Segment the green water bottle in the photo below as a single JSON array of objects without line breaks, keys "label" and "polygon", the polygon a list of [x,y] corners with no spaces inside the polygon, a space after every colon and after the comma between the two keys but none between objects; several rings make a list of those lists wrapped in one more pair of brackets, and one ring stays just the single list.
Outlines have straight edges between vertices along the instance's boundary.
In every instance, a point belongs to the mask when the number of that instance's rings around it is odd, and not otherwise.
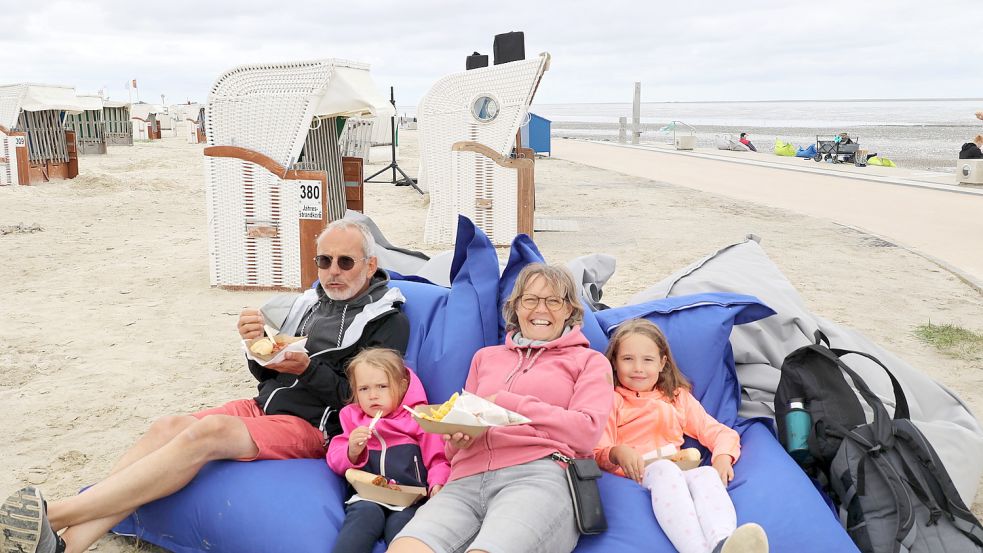
[{"label": "green water bottle", "polygon": [[802,464],[809,460],[810,456],[808,444],[808,436],[812,422],[810,413],[805,408],[805,400],[801,398],[791,398],[789,404],[789,409],[785,416],[786,444],[787,451],[797,463]]}]

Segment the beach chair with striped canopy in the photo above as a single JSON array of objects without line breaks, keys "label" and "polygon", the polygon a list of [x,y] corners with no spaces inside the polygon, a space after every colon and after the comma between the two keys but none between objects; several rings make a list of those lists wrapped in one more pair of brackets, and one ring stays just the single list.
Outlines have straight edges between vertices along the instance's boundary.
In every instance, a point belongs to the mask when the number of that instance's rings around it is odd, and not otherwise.
[{"label": "beach chair with striped canopy", "polygon": [[315,237],[329,222],[343,217],[346,207],[345,186],[336,117],[347,116],[391,117],[395,109],[378,91],[365,64],[334,59],[316,61],[240,66],[223,73],[211,89],[206,106],[205,121],[208,146],[205,150],[206,191],[211,285],[228,288],[295,289],[306,288],[317,278]]},{"label": "beach chair with striped canopy", "polygon": [[421,160],[420,183],[431,195],[425,230],[425,241],[430,244],[453,244],[459,214],[470,218],[497,245],[509,244],[519,230],[518,173],[532,171],[533,159],[510,158],[517,132],[526,120],[529,107],[542,77],[549,66],[550,56],[544,53],[535,58],[475,69],[446,76],[436,82],[420,103],[418,110]]},{"label": "beach chair with striped canopy", "polygon": [[32,184],[57,179],[70,179],[78,175],[78,164],[75,131],[65,129],[65,115],[82,113],[86,108],[79,102],[73,87],[68,86],[21,83],[0,87],[0,184]]}]

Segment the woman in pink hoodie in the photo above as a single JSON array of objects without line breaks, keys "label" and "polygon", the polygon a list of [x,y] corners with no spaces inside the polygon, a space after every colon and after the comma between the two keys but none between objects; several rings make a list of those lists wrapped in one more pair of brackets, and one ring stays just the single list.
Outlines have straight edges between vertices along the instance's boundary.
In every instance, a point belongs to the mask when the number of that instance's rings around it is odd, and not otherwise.
[{"label": "woman in pink hoodie", "polygon": [[591,349],[581,330],[583,311],[572,277],[564,267],[530,264],[520,272],[512,292],[502,308],[507,327],[506,344],[484,348],[475,353],[464,389],[529,418],[532,423],[492,428],[473,440],[463,434],[445,435],[447,456],[451,464],[450,480],[441,493],[424,505],[392,544],[390,552],[571,552],[579,539],[564,466],[549,457],[556,452],[575,458],[589,458],[601,434],[612,405],[611,366],[603,355]]},{"label": "woman in pink hoodie", "polygon": [[[440,436],[424,433],[402,405],[412,407],[428,404],[422,385],[416,375],[406,367],[398,351],[382,348],[370,348],[362,351],[352,359],[346,369],[353,395],[352,402],[339,412],[342,433],[331,440],[326,457],[329,468],[343,476],[348,469],[355,468],[386,477],[389,481],[399,485],[427,487],[432,497],[446,483],[450,470]],[[339,553],[370,553],[381,536],[388,544],[413,516],[418,506],[402,508],[376,503],[354,496],[346,503],[346,517],[332,550]]]}]

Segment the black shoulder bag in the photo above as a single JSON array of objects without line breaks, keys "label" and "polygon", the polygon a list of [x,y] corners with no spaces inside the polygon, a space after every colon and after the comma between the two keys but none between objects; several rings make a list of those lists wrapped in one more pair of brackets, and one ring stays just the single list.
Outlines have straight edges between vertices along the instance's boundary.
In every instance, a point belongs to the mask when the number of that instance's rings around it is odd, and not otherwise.
[{"label": "black shoulder bag", "polygon": [[570,458],[556,451],[550,456],[553,460],[562,462],[567,464],[566,475],[571,494],[576,524],[580,533],[590,535],[602,533],[608,528],[599,492],[598,481],[602,474],[601,470],[594,459],[576,459]]}]

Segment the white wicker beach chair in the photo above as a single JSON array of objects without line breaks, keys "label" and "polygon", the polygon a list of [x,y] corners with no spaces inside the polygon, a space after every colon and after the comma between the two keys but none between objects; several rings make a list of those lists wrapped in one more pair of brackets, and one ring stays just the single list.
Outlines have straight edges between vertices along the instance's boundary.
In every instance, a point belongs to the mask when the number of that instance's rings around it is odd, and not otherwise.
[{"label": "white wicker beach chair", "polygon": [[[492,157],[497,157],[501,162],[508,157],[514,145],[517,131],[524,121],[538,85],[549,64],[549,54],[544,53],[536,58],[467,71],[446,76],[434,85],[419,104],[418,115],[421,154],[420,183],[431,195],[424,240],[430,244],[445,244],[454,242],[458,213],[471,218],[495,244],[508,244],[516,235],[518,215],[516,165],[496,162]],[[485,154],[473,148],[452,149],[455,144],[462,142],[476,143],[485,147]]]},{"label": "white wicker beach chair", "polygon": [[304,288],[316,279],[314,239],[327,223],[345,215],[345,188],[335,117],[340,116],[390,116],[394,109],[377,90],[368,73],[368,65],[340,60],[320,60],[307,62],[241,66],[222,74],[213,86],[206,107],[206,198],[208,222],[211,285],[234,288]]}]

